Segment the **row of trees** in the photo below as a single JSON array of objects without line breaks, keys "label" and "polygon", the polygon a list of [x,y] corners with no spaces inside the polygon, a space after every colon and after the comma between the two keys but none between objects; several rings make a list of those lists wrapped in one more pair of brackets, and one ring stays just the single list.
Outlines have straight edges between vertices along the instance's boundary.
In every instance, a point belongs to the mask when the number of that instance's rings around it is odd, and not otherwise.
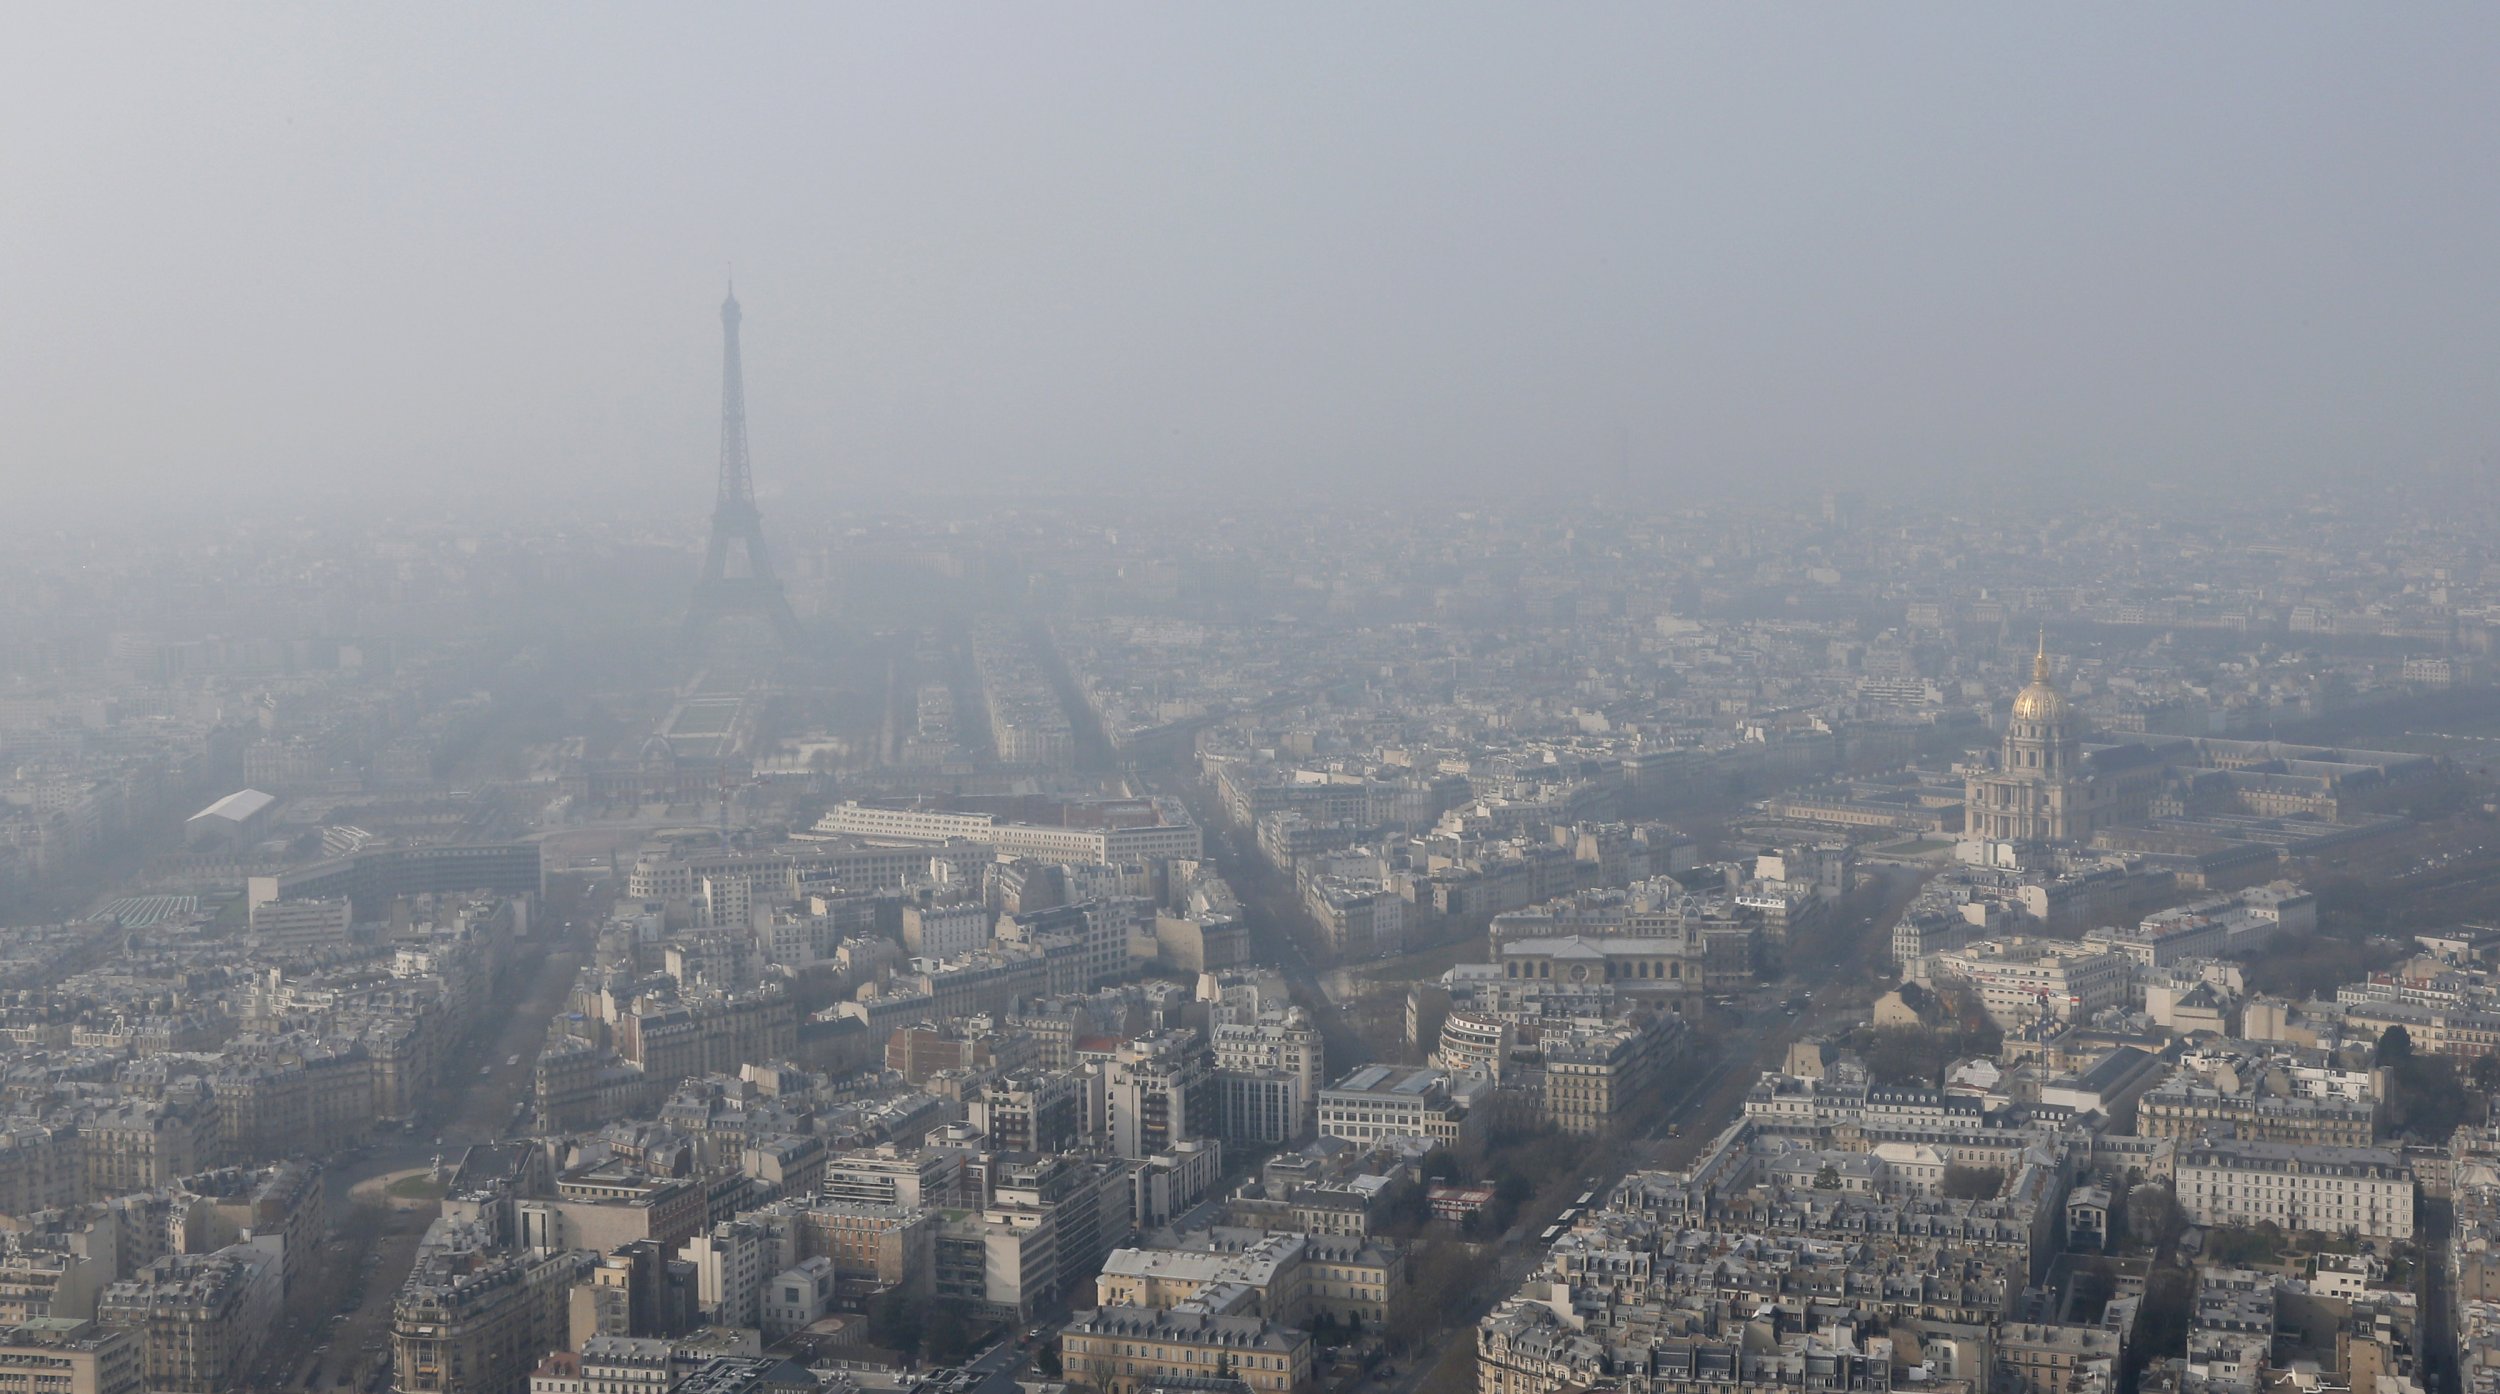
[{"label": "row of trees", "polygon": [[1931,989],[1914,982],[1904,982],[1896,989],[1904,1005],[1919,1015],[1918,1024],[1878,1027],[1863,1024],[1844,1037],[1843,1044],[1864,1060],[1874,1081],[1880,1084],[1920,1087],[1939,1087],[1946,1069],[1956,1060],[1994,1054],[2002,1044],[2002,1032],[1989,1017],[1976,995],[1961,983],[1947,983]]},{"label": "row of trees", "polygon": [[[2390,1026],[2378,1041],[2377,1062],[2386,1072],[2386,1090],[2380,1113],[2381,1130],[2390,1135],[2408,1134],[2424,1141],[2443,1142],[2462,1124],[2474,1120],[2483,1109],[2483,1101],[2470,1092],[2452,1057],[2418,1055],[2404,1026]],[[2500,1084],[2500,1061],[2486,1055],[2475,1061],[2470,1075],[2476,1088],[2486,1090]]]},{"label": "row of trees", "polygon": [[874,1345],[936,1365],[956,1364],[966,1358],[975,1347],[979,1331],[962,1302],[951,1299],[930,1300],[908,1297],[899,1288],[882,1291],[870,1304],[867,1313],[869,1339]]}]

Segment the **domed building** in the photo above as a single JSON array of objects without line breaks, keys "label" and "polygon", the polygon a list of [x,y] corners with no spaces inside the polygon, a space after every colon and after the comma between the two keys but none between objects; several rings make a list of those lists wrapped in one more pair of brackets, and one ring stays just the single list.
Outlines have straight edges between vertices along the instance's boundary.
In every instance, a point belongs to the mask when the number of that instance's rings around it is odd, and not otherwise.
[{"label": "domed building", "polygon": [[[2256,846],[2270,853],[2308,837],[2333,834],[2351,816],[2383,810],[2441,767],[2435,758],[2407,753],[2310,746],[2209,735],[2122,733],[2093,741],[2081,713],[2057,684],[2043,638],[2029,682],[2014,698],[1998,751],[1966,769],[1960,860],[2009,868],[2048,864],[2031,853],[2054,844],[2174,858],[2186,876],[2205,877],[2198,858],[2223,857],[2220,867],[2256,865],[2226,859]],[[2269,837],[2255,838],[2249,820],[2279,820]]]},{"label": "domed building", "polygon": [[2000,843],[2080,842],[2118,821],[2120,790],[2116,781],[2099,778],[2082,757],[2080,715],[2054,682],[2044,636],[2034,664],[2032,681],[2016,696],[1995,768],[1972,773],[1966,780],[1964,839]]}]

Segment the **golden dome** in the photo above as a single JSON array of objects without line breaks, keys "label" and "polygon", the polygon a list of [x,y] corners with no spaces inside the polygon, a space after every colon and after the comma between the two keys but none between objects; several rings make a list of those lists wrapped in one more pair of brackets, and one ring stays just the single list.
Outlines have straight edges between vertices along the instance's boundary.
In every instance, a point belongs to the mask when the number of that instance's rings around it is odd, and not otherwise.
[{"label": "golden dome", "polygon": [[2071,714],[2072,708],[2067,698],[2057,690],[2052,680],[2050,665],[2045,652],[2045,636],[2043,631],[2040,648],[2035,658],[2032,682],[2017,695],[2012,708],[2012,719],[2017,722],[2046,723],[2064,722]]}]

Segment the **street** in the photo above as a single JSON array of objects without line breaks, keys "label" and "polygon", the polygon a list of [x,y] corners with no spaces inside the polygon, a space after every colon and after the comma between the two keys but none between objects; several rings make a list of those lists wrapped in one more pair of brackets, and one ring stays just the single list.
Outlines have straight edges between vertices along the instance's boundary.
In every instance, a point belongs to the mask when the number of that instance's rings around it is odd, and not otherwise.
[{"label": "street", "polygon": [[440,1207],[431,1199],[389,1197],[384,1190],[388,1178],[430,1168],[439,1152],[449,1166],[469,1143],[511,1135],[512,1106],[531,1092],[534,1062],[586,951],[587,931],[570,931],[552,914],[540,933],[520,942],[473,1029],[451,1046],[420,1114],[403,1128],[382,1129],[325,1168],[326,1202],[333,1238],[296,1277],[281,1318],[248,1388],[379,1388],[388,1381],[390,1319],[395,1298],[412,1266],[418,1241]]},{"label": "street", "polygon": [[[1747,994],[1755,1005],[1671,1086],[1660,1115],[1643,1135],[1592,1145],[1586,1166],[1567,1185],[1549,1186],[1547,1203],[1526,1208],[1500,1242],[1501,1257],[1454,1315],[1438,1358],[1418,1358],[1390,1381],[1366,1383],[1366,1394],[1413,1394],[1425,1388],[1454,1391],[1473,1388],[1474,1324],[1517,1289],[1544,1256],[1535,1239],[1580,1192],[1593,1191],[1602,1199],[1627,1176],[1637,1171],[1681,1168],[1733,1119],[1760,1072],[1780,1066],[1790,1043],[1802,1036],[1851,1024],[1857,1015],[1827,989],[1864,974],[1921,879],[1914,872],[1885,867],[1870,871],[1840,921],[1792,951],[1790,977]],[[1779,996],[1807,993],[1809,1006],[1792,1016],[1774,1006]]]},{"label": "street", "polygon": [[1192,780],[1156,790],[1182,799],[1201,828],[1207,854],[1240,901],[1252,945],[1251,962],[1276,965],[1283,973],[1297,1003],[1303,1006],[1322,1036],[1327,1057],[1323,1077],[1332,1080],[1372,1058],[1373,1051],[1320,984],[1317,972],[1293,929],[1305,917],[1290,883],[1251,847],[1247,847],[1208,797],[1205,786]]}]

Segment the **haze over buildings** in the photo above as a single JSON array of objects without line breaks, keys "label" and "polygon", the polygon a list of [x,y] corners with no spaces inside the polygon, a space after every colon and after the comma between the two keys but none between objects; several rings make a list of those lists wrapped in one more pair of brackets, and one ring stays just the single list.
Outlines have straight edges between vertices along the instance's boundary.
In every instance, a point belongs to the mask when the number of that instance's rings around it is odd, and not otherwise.
[{"label": "haze over buildings", "polygon": [[2484,11],[2095,13],[1455,8],[64,11],[0,19],[0,342],[0,1308],[0,1383],[65,1394],[1696,1394],[2500,1394],[2500,470],[2488,466],[2492,21]]},{"label": "haze over buildings", "polygon": [[678,518],[712,431],[711,349],[684,328],[733,265],[745,290],[762,487],[809,505],[877,490],[1191,489],[1239,500],[1271,487],[1383,498],[1425,487],[1499,499],[1520,479],[1721,499],[1741,482],[2016,488],[2488,470],[2496,447],[2486,411],[2500,156],[2484,93],[2500,23],[2486,6],[1927,11],[1441,6],[1427,15],[1303,5],[1215,8],[1091,5],[1069,9],[760,6],[698,16],[660,6],[184,10],[80,5],[15,13],[0,46],[0,166],[21,194],[1,209],[0,396],[12,480],[54,509],[212,504],[577,509]]}]

